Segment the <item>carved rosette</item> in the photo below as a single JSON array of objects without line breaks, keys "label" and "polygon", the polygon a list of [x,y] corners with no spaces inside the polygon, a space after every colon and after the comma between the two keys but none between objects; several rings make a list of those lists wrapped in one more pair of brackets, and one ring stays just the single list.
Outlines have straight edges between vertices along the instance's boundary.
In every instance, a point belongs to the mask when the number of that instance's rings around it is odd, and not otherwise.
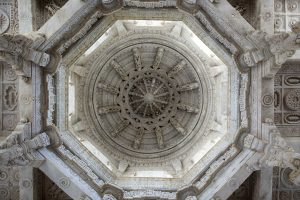
[{"label": "carved rosette", "polygon": [[289,91],[286,96],[285,99],[286,104],[289,109],[297,111],[298,110],[300,110],[300,89],[294,89],[290,91]]}]

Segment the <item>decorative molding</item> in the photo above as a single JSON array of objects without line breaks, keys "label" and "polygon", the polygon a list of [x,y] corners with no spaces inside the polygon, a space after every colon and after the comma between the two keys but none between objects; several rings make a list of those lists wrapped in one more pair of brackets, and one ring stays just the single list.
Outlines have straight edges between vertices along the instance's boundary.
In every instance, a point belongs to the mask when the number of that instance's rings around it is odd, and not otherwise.
[{"label": "decorative molding", "polygon": [[63,40],[66,35],[70,35],[74,34],[75,31],[78,31],[80,24],[81,23],[85,22],[87,16],[88,16],[95,11],[95,10],[99,5],[99,1],[93,1],[95,0],[87,2],[79,11],[78,11],[74,14],[72,18],[71,18],[48,39],[39,48],[41,50],[46,51],[55,47],[59,45],[59,43]]},{"label": "decorative molding", "polygon": [[58,53],[62,54],[69,48],[73,45],[79,40],[85,36],[88,32],[94,25],[97,22],[103,17],[103,13],[102,13],[98,11],[96,13],[92,15],[92,16],[85,24],[72,38],[68,40],[59,47],[57,51],[58,51]]},{"label": "decorative molding", "polygon": [[48,97],[47,102],[48,102],[47,117],[47,124],[48,126],[54,124],[54,117],[56,101],[55,86],[55,81],[53,76],[52,75],[48,75],[46,76],[47,86]]},{"label": "decorative molding", "polygon": [[250,84],[248,79],[249,75],[247,74],[242,74],[241,76],[239,94],[239,100],[240,118],[241,120],[240,125],[241,123],[240,128],[248,128],[250,119],[249,118],[249,101],[248,103],[249,90]]},{"label": "decorative molding", "polygon": [[238,49],[236,46],[220,33],[216,30],[212,24],[212,22],[210,22],[204,14],[203,12],[199,11],[195,14],[196,19],[198,19],[205,27],[210,34],[210,36],[217,40],[218,41],[222,44],[224,45],[224,47],[228,49],[230,53],[235,54],[233,55],[237,54],[238,50]]},{"label": "decorative molding", "polygon": [[176,192],[167,192],[152,190],[145,190],[141,191],[124,191],[124,199],[136,199],[149,198],[162,199],[171,200],[175,200],[176,198]]},{"label": "decorative molding", "polygon": [[62,145],[57,148],[57,149],[60,154],[67,158],[69,159],[67,160],[74,162],[77,166],[78,167],[85,172],[85,173],[94,184],[99,188],[103,187],[104,183],[104,181],[97,176],[87,164],[87,163],[82,160],[77,156],[75,155],[63,145]]},{"label": "decorative molding", "polygon": [[220,168],[224,166],[225,165],[239,153],[239,150],[233,145],[234,146],[230,146],[230,148],[222,155],[216,160],[213,162],[211,164],[204,174],[199,180],[194,183],[194,185],[198,192],[199,192],[204,189],[204,188],[211,180]]},{"label": "decorative molding", "polygon": [[176,0],[166,0],[152,1],[148,1],[130,0],[124,0],[124,2],[125,6],[130,7],[147,8],[149,9],[154,8],[161,8],[172,7],[176,7]]}]

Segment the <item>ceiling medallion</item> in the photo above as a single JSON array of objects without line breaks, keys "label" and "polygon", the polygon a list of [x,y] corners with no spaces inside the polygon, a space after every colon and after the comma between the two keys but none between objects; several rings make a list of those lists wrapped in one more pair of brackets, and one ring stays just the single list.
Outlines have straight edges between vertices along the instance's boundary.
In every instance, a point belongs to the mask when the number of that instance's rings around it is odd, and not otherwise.
[{"label": "ceiling medallion", "polygon": [[[202,87],[198,72],[185,56],[174,49],[164,45],[151,43],[145,43],[126,47],[112,56],[104,65],[98,73],[92,72],[97,75],[93,95],[94,111],[97,118],[97,124],[101,126],[105,133],[105,138],[109,138],[109,142],[114,141],[114,145],[138,153],[160,153],[166,149],[180,148],[179,144],[185,140],[191,133],[195,132],[195,127],[199,128],[199,119],[203,105]],[[100,130],[100,136],[104,135]],[[94,69],[98,71],[99,67]]]}]

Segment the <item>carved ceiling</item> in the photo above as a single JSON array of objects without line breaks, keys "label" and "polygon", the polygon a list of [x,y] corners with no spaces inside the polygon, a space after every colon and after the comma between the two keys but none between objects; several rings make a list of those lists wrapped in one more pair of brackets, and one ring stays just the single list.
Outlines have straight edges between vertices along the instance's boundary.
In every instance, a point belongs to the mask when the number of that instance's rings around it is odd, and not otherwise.
[{"label": "carved ceiling", "polygon": [[[8,136],[0,145],[0,160],[3,165],[28,165],[37,167],[71,198],[80,199],[178,199],[192,200],[197,199],[226,199],[255,171],[268,166],[290,167],[285,176],[291,183],[300,184],[299,165],[300,155],[294,152],[282,137],[279,130],[287,124],[297,127],[299,121],[299,100],[298,77],[284,70],[278,71],[283,63],[292,56],[299,47],[299,24],[294,25],[292,33],[269,35],[261,31],[256,31],[240,14],[243,10],[236,10],[226,1],[176,1],[170,0],[153,2],[122,0],[101,1],[96,0],[52,1],[60,4],[62,8],[50,3],[44,6],[48,14],[38,26],[46,22],[38,31],[25,35],[0,35],[1,67],[1,81],[0,88],[4,93],[2,118],[9,120],[0,126]],[[20,183],[28,185],[26,174],[21,179]],[[21,30],[27,30],[21,17]],[[0,32],[9,28],[3,23]],[[21,196],[26,188],[21,187]],[[12,127],[18,124],[11,134]]]},{"label": "carved ceiling", "polygon": [[[157,187],[174,188],[187,183],[193,179],[197,173],[189,170],[204,170],[200,160],[205,159],[210,154],[214,157],[215,153],[209,153],[210,149],[224,150],[235,136],[229,133],[229,126],[236,126],[235,122],[228,123],[227,118],[228,109],[232,106],[237,107],[236,101],[230,101],[229,95],[230,85],[238,82],[229,83],[230,77],[227,67],[183,22],[139,20],[116,21],[108,31],[107,35],[116,35],[112,38],[100,39],[91,47],[70,67],[68,93],[70,101],[68,105],[69,113],[69,132],[82,140],[85,147],[89,149],[97,149],[98,153],[103,155],[109,164],[104,162],[108,170],[116,174],[117,178],[114,182],[123,187],[137,187],[126,182],[131,179],[139,179],[140,187],[144,187],[147,178],[163,178]],[[98,162],[103,162],[102,157],[98,157]],[[227,108],[221,105],[226,102]],[[182,178],[183,182],[175,179]],[[171,183],[166,184],[164,179]]]}]

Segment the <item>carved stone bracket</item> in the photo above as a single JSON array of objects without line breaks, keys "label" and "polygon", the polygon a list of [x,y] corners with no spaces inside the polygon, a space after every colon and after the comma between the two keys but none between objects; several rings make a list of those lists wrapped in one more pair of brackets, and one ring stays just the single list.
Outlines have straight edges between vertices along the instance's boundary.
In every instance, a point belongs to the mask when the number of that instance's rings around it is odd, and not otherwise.
[{"label": "carved stone bracket", "polygon": [[110,184],[104,184],[102,188],[103,200],[114,200],[123,199],[124,191],[120,188],[114,185]]},{"label": "carved stone bracket", "polygon": [[30,71],[30,67],[34,64],[45,68],[45,70],[51,73],[55,71],[61,58],[57,53],[53,54],[49,54],[42,51],[38,50],[38,47],[46,40],[41,34],[32,33],[28,35],[14,35],[6,34],[0,35],[0,61],[3,61],[11,65],[18,75],[25,77],[30,77],[31,75]]},{"label": "carved stone bracket", "polygon": [[245,67],[252,67],[256,66],[260,63],[264,63],[263,77],[273,77],[277,72],[285,61],[294,54],[296,50],[300,49],[300,36],[299,32],[300,26],[300,21],[293,26],[293,32],[289,33],[284,33],[273,35],[268,35],[267,33],[260,31],[255,31],[248,34],[247,37],[252,43],[256,45],[256,47],[241,54],[240,59],[241,65]]},{"label": "carved stone bracket", "polygon": [[262,128],[263,132],[263,139],[260,139],[250,134],[247,135],[244,139],[244,147],[250,149],[259,153],[262,155],[258,161],[258,166],[261,167],[275,167],[275,166],[283,168],[291,168],[293,171],[289,174],[290,181],[294,182],[294,183],[299,185],[300,175],[300,154],[294,152],[292,148],[288,146],[284,138],[281,137],[280,133],[276,127],[276,126],[271,123],[264,123]]},{"label": "carved stone bracket", "polygon": [[57,144],[59,140],[58,137],[57,132],[50,128],[47,131],[43,132],[32,138],[31,129],[31,123],[19,123],[16,128],[4,141],[0,143],[0,164],[8,166],[18,166],[33,165],[38,163],[44,159],[36,150],[50,145]]}]

